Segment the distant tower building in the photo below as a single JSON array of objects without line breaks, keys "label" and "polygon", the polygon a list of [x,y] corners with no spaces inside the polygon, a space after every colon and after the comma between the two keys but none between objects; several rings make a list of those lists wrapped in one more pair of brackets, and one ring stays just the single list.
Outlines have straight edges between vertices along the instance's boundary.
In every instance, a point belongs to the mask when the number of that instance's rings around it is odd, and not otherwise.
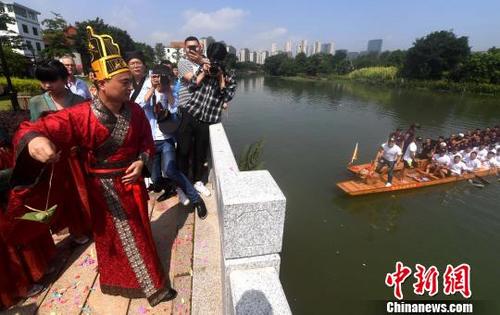
[{"label": "distant tower building", "polygon": [[203,53],[206,57],[207,49],[210,44],[215,42],[215,39],[211,36],[207,36],[209,37],[203,37],[199,39],[201,45],[202,43],[203,47]]},{"label": "distant tower building", "polygon": [[253,51],[249,53],[249,59],[248,61],[252,62],[257,63],[257,57],[258,55],[256,51]]},{"label": "distant tower building", "polygon": [[259,60],[258,64],[264,64],[266,59],[269,57],[269,52],[267,51],[263,51],[259,53],[260,58],[258,58]]},{"label": "distant tower building", "polygon": [[277,54],[278,52],[277,48],[277,44],[276,43],[272,43],[271,48],[271,55],[273,56]]},{"label": "distant tower building", "polygon": [[12,32],[19,36],[25,46],[20,49],[14,49],[14,51],[27,57],[31,57],[38,56],[39,54],[45,47],[42,37],[42,33],[38,17],[41,13],[28,7],[12,1],[0,1],[0,12],[5,13],[10,17],[14,19],[14,23],[6,25],[8,31]]},{"label": "distant tower building", "polygon": [[313,53],[314,45],[308,45],[307,48],[306,55],[309,56],[313,55]]},{"label": "distant tower building", "polygon": [[321,52],[321,42],[319,41],[315,41],[314,44],[312,54],[317,54]]},{"label": "distant tower building", "polygon": [[329,43],[326,43],[321,45],[321,52],[326,54],[330,54],[334,55],[335,53],[335,46],[333,42]]},{"label": "distant tower building", "polygon": [[290,40],[285,43],[285,45],[284,50],[286,54],[290,57],[292,57],[292,41]]},{"label": "distant tower building", "polygon": [[302,40],[298,42],[297,49],[297,54],[299,53],[303,53],[307,55],[307,40]]},{"label": "distant tower building", "polygon": [[369,40],[367,46],[367,52],[370,53],[377,53],[377,54],[381,53],[382,49],[382,45],[383,41],[382,39],[376,39],[372,40]]},{"label": "distant tower building", "polygon": [[250,57],[250,53],[248,48],[242,48],[244,49],[240,49],[239,56],[239,61],[242,62],[248,62]]},{"label": "distant tower building", "polygon": [[347,53],[347,57],[349,60],[353,60],[359,57],[360,55],[360,53],[358,52],[349,52]]},{"label": "distant tower building", "polygon": [[227,45],[226,47],[228,54],[231,54],[236,55],[236,51],[235,47],[231,46],[232,45]]}]

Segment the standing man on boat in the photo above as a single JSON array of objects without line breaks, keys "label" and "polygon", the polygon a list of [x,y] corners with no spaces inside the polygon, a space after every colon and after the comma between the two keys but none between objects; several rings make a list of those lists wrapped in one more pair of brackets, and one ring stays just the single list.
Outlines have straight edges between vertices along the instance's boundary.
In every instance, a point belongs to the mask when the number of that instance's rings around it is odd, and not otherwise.
[{"label": "standing man on boat", "polygon": [[403,160],[404,165],[403,168],[401,176],[401,180],[404,181],[404,178],[406,174],[406,169],[416,168],[415,167],[417,162],[416,159],[419,145],[418,147],[417,142],[420,146],[422,142],[422,137],[420,137],[414,138],[414,136],[410,136],[412,137],[408,139],[407,138],[408,144],[404,153]]},{"label": "standing man on boat", "polygon": [[387,166],[388,170],[388,174],[387,181],[385,187],[391,187],[392,185],[393,172],[394,168],[399,162],[402,155],[402,151],[400,147],[396,143],[396,139],[392,137],[387,142],[382,144],[377,155],[376,160],[378,161],[377,166],[375,171],[380,174],[383,167]]}]

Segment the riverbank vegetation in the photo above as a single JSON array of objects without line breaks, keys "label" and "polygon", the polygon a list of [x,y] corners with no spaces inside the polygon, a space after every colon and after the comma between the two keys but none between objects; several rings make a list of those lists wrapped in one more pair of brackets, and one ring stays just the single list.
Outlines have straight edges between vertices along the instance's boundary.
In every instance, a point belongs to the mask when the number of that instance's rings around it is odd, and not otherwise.
[{"label": "riverbank vegetation", "polygon": [[432,32],[424,37],[416,40],[411,48],[406,51],[398,50],[391,52],[387,51],[380,54],[366,54],[351,60],[344,51],[338,51],[335,55],[325,54],[317,54],[307,57],[303,52],[292,58],[285,54],[280,54],[267,58],[264,65],[264,70],[268,75],[288,77],[294,79],[348,80],[375,85],[382,85],[392,87],[403,87],[460,92],[500,95],[500,49],[493,47],[484,52],[471,52],[467,37],[457,37],[453,32],[447,31]]}]

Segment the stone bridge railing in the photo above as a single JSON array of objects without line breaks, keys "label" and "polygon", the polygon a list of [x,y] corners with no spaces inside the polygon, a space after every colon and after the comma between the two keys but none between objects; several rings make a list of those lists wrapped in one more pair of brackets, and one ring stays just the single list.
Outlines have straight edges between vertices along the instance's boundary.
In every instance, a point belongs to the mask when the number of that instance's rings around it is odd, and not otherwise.
[{"label": "stone bridge railing", "polygon": [[286,198],[271,175],[267,170],[251,171],[239,171],[237,164],[222,124],[210,125],[210,141],[213,167],[211,176],[216,194],[221,235],[222,257],[222,277],[224,312],[228,314],[292,314],[279,279],[280,262],[286,207]]}]

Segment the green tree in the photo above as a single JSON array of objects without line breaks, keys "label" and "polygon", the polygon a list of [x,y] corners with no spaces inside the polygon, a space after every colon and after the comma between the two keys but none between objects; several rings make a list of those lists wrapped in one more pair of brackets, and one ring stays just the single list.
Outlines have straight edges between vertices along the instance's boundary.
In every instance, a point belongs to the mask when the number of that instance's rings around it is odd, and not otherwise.
[{"label": "green tree", "polygon": [[318,74],[319,69],[321,62],[321,57],[318,53],[307,58],[307,60],[305,68],[305,72],[307,75],[314,76]]},{"label": "green tree", "polygon": [[289,76],[293,76],[297,74],[297,68],[293,58],[289,58],[289,57],[285,55],[286,56],[282,61],[278,69],[279,76],[280,75]]},{"label": "green tree", "polygon": [[406,59],[406,51],[400,50],[396,50],[391,52],[387,59],[387,63],[384,65],[389,66],[395,66],[401,69]]},{"label": "green tree", "polygon": [[130,36],[125,30],[106,24],[102,19],[97,17],[93,20],[88,20],[74,23],[77,30],[77,34],[75,37],[75,48],[81,55],[84,69],[90,70],[90,55],[88,52],[88,39],[86,27],[91,26],[97,34],[106,34],[112,36],[114,40],[119,46],[122,54],[126,52],[135,50],[134,42]]},{"label": "green tree", "polygon": [[154,48],[155,58],[157,62],[160,62],[166,58],[165,53],[165,46],[161,43],[156,43]]},{"label": "green tree", "polygon": [[478,52],[474,53],[453,72],[452,75],[453,80],[463,82],[486,83],[496,84],[500,83],[500,50],[494,48],[484,52]]},{"label": "green tree", "polygon": [[47,59],[51,59],[62,56],[66,54],[71,54],[74,49],[70,43],[71,38],[65,34],[65,30],[67,29],[68,25],[64,19],[59,13],[51,12],[54,18],[42,20],[42,24],[44,28],[42,32],[45,44],[45,48],[41,51],[41,55]]},{"label": "green tree", "polygon": [[307,57],[305,53],[301,52],[302,53],[298,53],[295,57],[295,63],[297,68],[297,72],[302,73],[306,72],[305,71],[307,61]]},{"label": "green tree", "polygon": [[[14,51],[9,44],[2,45],[4,55],[9,68],[9,71],[12,76],[19,77],[26,77],[30,75],[30,70],[33,64],[29,58]],[[2,66],[0,66],[0,71],[4,74],[4,70]]]},{"label": "green tree", "polygon": [[276,55],[266,58],[264,65],[264,71],[269,74],[275,76],[283,75],[284,74],[280,72],[284,69],[280,69],[283,62],[289,58],[286,54],[282,53]]},{"label": "green tree", "polygon": [[406,59],[401,73],[405,77],[417,79],[441,79],[448,72],[455,70],[458,65],[466,60],[470,53],[470,48],[468,44],[468,37],[458,37],[451,31],[440,31],[431,33],[424,37],[416,40],[413,46],[408,50]]}]

